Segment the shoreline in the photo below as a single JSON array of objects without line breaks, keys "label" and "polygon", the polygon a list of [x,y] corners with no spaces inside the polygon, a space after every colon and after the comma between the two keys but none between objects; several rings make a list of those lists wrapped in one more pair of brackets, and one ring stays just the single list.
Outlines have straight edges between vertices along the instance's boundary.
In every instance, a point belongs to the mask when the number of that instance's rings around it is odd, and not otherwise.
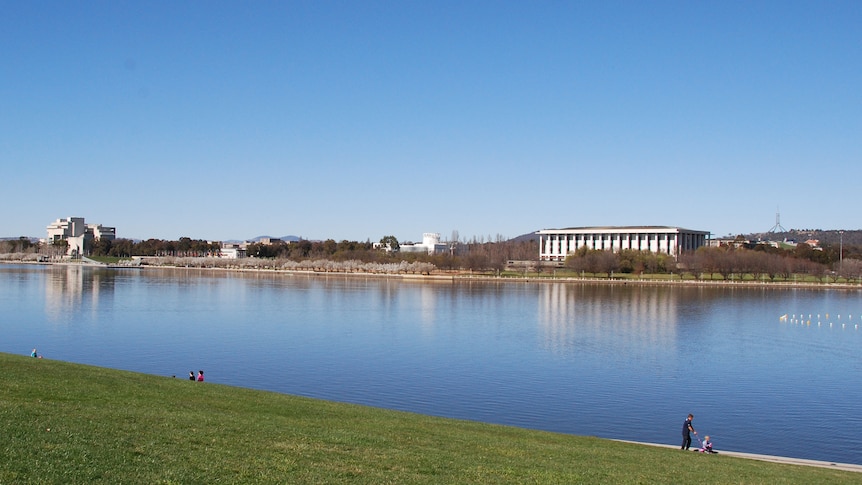
[{"label": "shoreline", "polygon": [[[722,455],[767,462],[793,465],[818,467],[860,473],[862,473],[862,465],[858,464],[833,462],[829,461],[817,460],[750,453],[725,450],[718,450],[717,456]],[[680,446],[657,443],[643,442],[615,439],[610,439],[612,441],[673,449],[679,449]]]},{"label": "shoreline", "polygon": [[138,265],[134,266],[91,264],[75,262],[45,262],[0,260],[0,263],[48,266],[71,266],[92,267],[115,270],[133,269],[138,270],[194,270],[214,272],[312,276],[353,278],[357,277],[398,279],[407,281],[448,283],[469,282],[502,283],[552,283],[585,284],[657,286],[724,287],[754,289],[800,289],[823,290],[849,290],[862,291],[862,284],[838,283],[824,283],[776,281],[710,280],[684,279],[672,280],[635,279],[562,277],[508,277],[459,273],[447,274],[412,274],[306,270],[255,268],[232,268],[165,265]]}]

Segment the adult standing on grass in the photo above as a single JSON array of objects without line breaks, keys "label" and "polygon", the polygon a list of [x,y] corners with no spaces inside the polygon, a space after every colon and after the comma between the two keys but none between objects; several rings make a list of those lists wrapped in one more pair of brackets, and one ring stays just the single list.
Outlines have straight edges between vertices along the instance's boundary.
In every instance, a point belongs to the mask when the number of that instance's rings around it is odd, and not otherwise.
[{"label": "adult standing on grass", "polygon": [[684,422],[682,430],[682,434],[683,438],[681,449],[684,450],[689,450],[691,443],[691,433],[697,434],[696,430],[692,427],[693,414],[689,414]]}]

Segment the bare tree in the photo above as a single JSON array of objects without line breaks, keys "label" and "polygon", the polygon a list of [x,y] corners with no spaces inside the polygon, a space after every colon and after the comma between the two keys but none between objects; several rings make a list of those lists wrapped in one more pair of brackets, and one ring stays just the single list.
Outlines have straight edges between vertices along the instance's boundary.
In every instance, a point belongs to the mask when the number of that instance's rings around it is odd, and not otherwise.
[{"label": "bare tree", "polygon": [[609,278],[611,277],[613,272],[617,270],[619,266],[617,257],[611,250],[602,250],[597,255],[597,263],[600,273],[606,273]]},{"label": "bare tree", "polygon": [[858,281],[862,278],[862,260],[856,259],[850,259],[844,258],[838,269],[838,272],[840,276],[848,280],[854,279]]}]

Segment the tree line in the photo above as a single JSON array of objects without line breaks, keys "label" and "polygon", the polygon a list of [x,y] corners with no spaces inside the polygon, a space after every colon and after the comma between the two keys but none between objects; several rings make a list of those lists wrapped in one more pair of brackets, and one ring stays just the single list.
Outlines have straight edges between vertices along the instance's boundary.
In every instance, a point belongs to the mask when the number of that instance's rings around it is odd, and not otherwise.
[{"label": "tree line", "polygon": [[788,279],[797,274],[809,274],[821,278],[840,277],[857,279],[862,277],[862,254],[859,247],[844,245],[840,248],[830,244],[818,249],[801,242],[792,249],[782,249],[763,244],[746,244],[715,247],[702,247],[695,251],[683,253],[678,261],[668,255],[645,251],[623,250],[615,253],[583,247],[566,258],[564,266],[574,271],[596,274],[631,273],[665,274],[685,272],[700,276],[717,274],[726,279],[736,275],[749,275],[756,279]]},{"label": "tree line", "polygon": [[[348,261],[385,264],[404,261],[408,263],[426,263],[443,270],[502,271],[509,260],[536,260],[538,256],[538,239],[524,241],[504,240],[499,237],[493,242],[475,238],[470,242],[450,242],[450,250],[445,253],[430,254],[424,253],[403,253],[398,251],[399,243],[393,236],[386,236],[380,241],[390,243],[390,250],[375,248],[371,241],[364,242],[343,240],[339,242],[332,239],[320,241],[301,240],[293,242],[275,241],[269,244],[257,242],[246,244],[246,256],[251,259],[301,262],[326,260],[336,262]],[[214,258],[220,256],[222,244],[182,237],[177,241],[154,239],[136,241],[128,239],[96,240],[87,246],[86,256],[106,256],[122,258],[137,256],[172,258]],[[64,241],[46,245],[31,242],[28,238],[0,241],[0,254],[47,254],[53,256],[64,255],[67,247]]]},{"label": "tree line", "polygon": [[[573,271],[596,274],[663,274],[687,272],[697,275],[718,274],[725,278],[745,274],[761,279],[788,278],[795,274],[810,274],[824,278],[835,277],[858,278],[862,273],[862,245],[835,241],[817,248],[801,242],[791,249],[776,248],[765,244],[752,244],[740,240],[738,245],[700,248],[696,251],[683,253],[678,261],[668,255],[645,251],[623,250],[616,253],[581,248],[567,258],[564,267]],[[278,260],[280,266],[290,266],[294,263],[314,261],[352,262],[344,268],[363,264],[422,263],[420,273],[431,268],[444,271],[466,270],[499,273],[513,260],[530,262],[530,269],[541,272],[544,267],[538,259],[538,239],[492,241],[487,239],[449,242],[449,252],[436,254],[418,253],[403,253],[396,250],[382,250],[369,241],[301,240],[294,242],[274,241],[270,244],[250,243],[246,246],[246,255],[253,260]],[[220,255],[222,244],[182,237],[177,241],[154,239],[139,241],[123,239],[93,241],[88,250],[88,255],[120,257],[143,256],[170,258],[213,258]],[[65,253],[65,240],[45,245],[24,237],[0,241],[0,253],[7,255],[30,255],[45,254],[56,257]],[[379,242],[388,244],[390,249],[400,247],[394,236],[386,236]]]}]

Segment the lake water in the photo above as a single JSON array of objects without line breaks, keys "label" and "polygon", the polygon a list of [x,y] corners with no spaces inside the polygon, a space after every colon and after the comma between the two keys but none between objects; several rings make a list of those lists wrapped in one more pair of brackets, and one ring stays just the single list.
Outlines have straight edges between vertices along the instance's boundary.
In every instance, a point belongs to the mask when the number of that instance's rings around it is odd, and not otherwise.
[{"label": "lake water", "polygon": [[189,269],[102,269],[74,266],[0,265],[0,351],[27,355],[34,346],[47,358],[187,379],[188,370],[204,369],[207,381],[428,414],[583,435],[678,445],[683,421],[690,411],[700,435],[710,434],[717,449],[862,464],[862,291],[830,290],[506,282],[418,282],[379,278],[220,272]]}]

